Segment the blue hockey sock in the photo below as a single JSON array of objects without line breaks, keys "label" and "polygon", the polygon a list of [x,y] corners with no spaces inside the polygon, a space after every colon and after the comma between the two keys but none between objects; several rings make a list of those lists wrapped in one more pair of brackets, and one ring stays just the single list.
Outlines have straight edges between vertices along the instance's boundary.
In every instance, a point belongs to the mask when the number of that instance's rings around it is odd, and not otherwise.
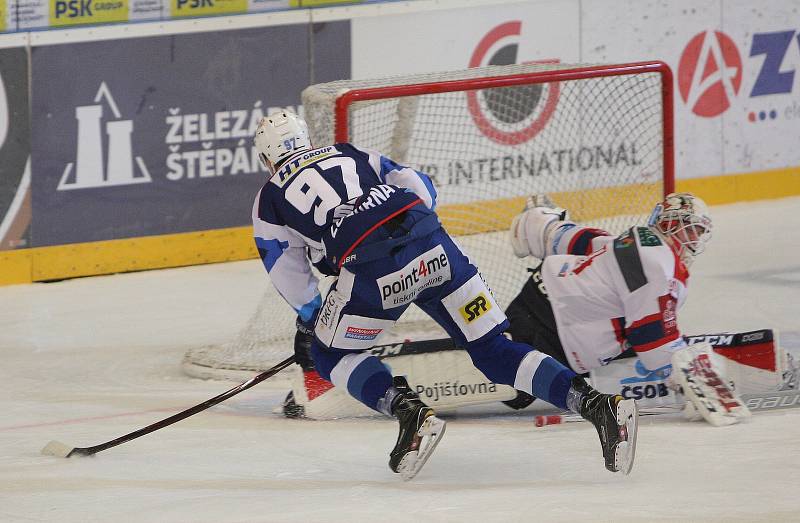
[{"label": "blue hockey sock", "polygon": [[572,378],[577,374],[553,358],[533,349],[528,345],[512,341],[500,335],[478,343],[472,343],[466,348],[476,367],[494,382],[508,385],[542,399],[560,408],[567,409],[566,401]]},{"label": "blue hockey sock", "polygon": [[376,411],[381,411],[378,407],[378,401],[385,396],[387,391],[392,384],[392,376],[388,369],[378,358],[367,353],[348,351],[342,351],[323,349],[316,340],[312,345],[312,354],[316,368],[322,378],[328,380],[337,387],[346,389],[351,396]]}]

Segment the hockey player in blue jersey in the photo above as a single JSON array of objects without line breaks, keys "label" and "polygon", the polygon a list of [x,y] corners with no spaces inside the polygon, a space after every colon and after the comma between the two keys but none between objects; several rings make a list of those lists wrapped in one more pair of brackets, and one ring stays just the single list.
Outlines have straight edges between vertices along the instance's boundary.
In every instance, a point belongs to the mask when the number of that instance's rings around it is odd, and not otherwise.
[{"label": "hockey player in blue jersey", "polygon": [[[568,368],[530,346],[509,340],[502,334],[509,322],[476,268],[444,230],[434,210],[437,195],[429,177],[377,153],[345,143],[313,148],[304,119],[287,110],[264,117],[255,132],[255,147],[270,176],[255,199],[253,210],[254,236],[260,255],[275,288],[298,313],[299,330],[313,333],[311,353],[318,374],[374,410],[399,419],[399,436],[390,454],[390,468],[408,480],[418,473],[444,434],[445,422],[423,403],[401,375],[393,378],[388,368],[367,352],[413,302],[431,317],[470,355],[475,366],[495,383],[507,384],[559,407],[580,413],[597,428],[607,469],[627,474],[632,467],[636,440],[637,412],[635,403],[620,396],[600,394]],[[311,265],[325,274],[338,277],[323,301]]]}]

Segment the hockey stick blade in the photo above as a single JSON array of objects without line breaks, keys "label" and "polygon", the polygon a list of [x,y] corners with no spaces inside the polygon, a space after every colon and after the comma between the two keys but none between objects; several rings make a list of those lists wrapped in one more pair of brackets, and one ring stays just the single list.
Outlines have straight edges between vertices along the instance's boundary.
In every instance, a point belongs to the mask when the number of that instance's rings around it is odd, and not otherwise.
[{"label": "hockey stick blade", "polygon": [[90,447],[72,447],[57,441],[51,441],[41,450],[42,454],[66,458],[74,456],[90,456],[102,451],[116,446],[150,433],[175,423],[207,409],[261,382],[288,367],[295,361],[295,357],[291,356],[260,374],[221,394],[183,411],[152,424],[115,439]]},{"label": "hockey stick blade", "polygon": [[66,458],[71,456],[75,448],[67,445],[58,441],[52,440],[41,450],[41,453],[45,455],[53,455],[51,456]]}]

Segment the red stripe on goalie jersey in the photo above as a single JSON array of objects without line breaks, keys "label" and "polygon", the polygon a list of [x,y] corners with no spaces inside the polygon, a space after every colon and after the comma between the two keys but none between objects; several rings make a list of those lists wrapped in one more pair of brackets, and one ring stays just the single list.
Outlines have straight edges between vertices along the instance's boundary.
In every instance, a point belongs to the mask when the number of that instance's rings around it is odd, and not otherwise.
[{"label": "red stripe on goalie jersey", "polygon": [[606,245],[601,248],[601,249],[589,255],[579,264],[572,271],[574,275],[578,275],[584,270],[591,265],[596,258],[607,251]]},{"label": "red stripe on goalie jersey", "polygon": [[566,254],[587,255],[592,252],[592,240],[597,237],[602,236],[608,236],[607,232],[600,229],[592,228],[581,228],[570,238]]},{"label": "red stripe on goalie jersey", "polygon": [[627,330],[627,339],[634,351],[639,352],[646,352],[660,347],[677,339],[680,335],[677,326],[676,316],[677,302],[671,295],[658,297],[660,311],[633,322]]},{"label": "red stripe on goalie jersey", "polygon": [[618,318],[612,318],[611,321],[612,326],[616,339],[620,344],[620,345],[624,345],[626,341],[625,330],[625,317],[620,317]]}]

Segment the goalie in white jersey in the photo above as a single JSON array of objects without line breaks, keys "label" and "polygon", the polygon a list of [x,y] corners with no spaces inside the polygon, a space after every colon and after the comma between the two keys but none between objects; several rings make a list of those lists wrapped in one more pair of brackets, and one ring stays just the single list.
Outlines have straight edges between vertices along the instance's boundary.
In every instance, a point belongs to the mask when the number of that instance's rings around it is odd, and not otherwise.
[{"label": "goalie in white jersey", "polygon": [[[598,229],[580,226],[568,219],[565,209],[554,208],[545,196],[539,195],[530,198],[524,211],[515,218],[511,227],[511,243],[517,257],[533,256],[543,262],[531,272],[531,277],[506,311],[511,323],[509,333],[513,339],[531,344],[582,374],[606,364],[627,350],[632,350],[648,370],[669,376],[675,356],[689,354],[689,362],[697,353],[690,353],[678,326],[677,312],[686,299],[690,264],[703,251],[712,233],[712,221],[706,205],[700,198],[688,193],[672,193],[655,208],[646,227],[632,227],[617,237]],[[687,397],[710,422],[726,425],[747,409],[739,409],[721,414],[713,421],[706,416],[724,409],[730,390],[712,387],[697,394],[685,389]]]}]

